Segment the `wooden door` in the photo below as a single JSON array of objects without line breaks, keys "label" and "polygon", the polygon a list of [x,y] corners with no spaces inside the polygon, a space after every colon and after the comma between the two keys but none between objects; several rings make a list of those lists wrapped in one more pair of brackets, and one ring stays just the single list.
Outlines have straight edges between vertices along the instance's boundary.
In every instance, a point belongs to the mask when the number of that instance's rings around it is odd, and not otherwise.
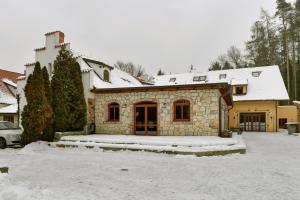
[{"label": "wooden door", "polygon": [[135,125],[134,130],[136,135],[157,135],[157,104],[155,103],[140,103],[135,105],[135,109],[134,123]]}]

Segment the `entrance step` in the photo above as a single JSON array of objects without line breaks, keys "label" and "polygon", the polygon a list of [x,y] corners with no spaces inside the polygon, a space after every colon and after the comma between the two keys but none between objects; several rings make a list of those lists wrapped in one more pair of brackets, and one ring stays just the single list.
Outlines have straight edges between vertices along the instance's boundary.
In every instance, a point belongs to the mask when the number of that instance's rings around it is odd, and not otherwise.
[{"label": "entrance step", "polygon": [[230,154],[237,153],[243,154],[246,153],[246,147],[242,139],[242,136],[234,134],[234,138],[205,137],[197,136],[162,137],[158,137],[130,136],[110,136],[104,135],[82,136],[67,136],[62,138],[60,142],[54,143],[56,147],[67,148],[78,148],[82,147],[87,148],[99,148],[105,151],[122,151],[126,150],[135,151],[142,151],[159,153],[174,154],[184,155],[207,156],[213,156]]}]

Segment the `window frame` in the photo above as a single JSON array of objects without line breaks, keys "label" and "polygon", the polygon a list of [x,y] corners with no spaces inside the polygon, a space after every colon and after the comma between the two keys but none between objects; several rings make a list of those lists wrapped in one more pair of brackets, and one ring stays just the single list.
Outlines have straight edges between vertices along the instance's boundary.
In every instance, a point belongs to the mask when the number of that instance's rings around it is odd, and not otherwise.
[{"label": "window frame", "polygon": [[253,71],[252,74],[253,77],[259,77],[260,76],[262,72],[260,71]]},{"label": "window frame", "polygon": [[228,78],[227,77],[227,74],[220,74],[219,76],[219,80],[224,79]]},{"label": "window frame", "polygon": [[[183,99],[179,99],[181,100],[178,100],[174,102],[173,103],[173,121],[176,122],[189,122],[191,119],[191,104],[189,100]],[[177,118],[176,112],[176,108],[179,106],[180,106],[181,112],[181,118]],[[184,118],[184,106],[188,106],[188,118]]]},{"label": "window frame", "polygon": [[4,115],[3,117],[3,121],[8,121],[14,123],[15,123],[15,119],[13,115]]},{"label": "window frame", "polygon": [[197,82],[206,81],[207,80],[207,76],[205,75],[201,76],[194,76],[193,78],[193,82]]},{"label": "window frame", "polygon": [[169,82],[176,82],[176,78],[174,77],[173,77],[169,79]]},{"label": "window frame", "polygon": [[[108,121],[113,122],[119,122],[120,120],[120,106],[117,102],[113,102],[109,104],[108,105]],[[110,113],[111,109],[113,109],[114,116],[112,117]],[[118,118],[116,118],[117,114],[116,116],[116,109],[118,109]]]},{"label": "window frame", "polygon": [[[244,86],[235,86],[235,95],[245,95],[246,93],[244,91]],[[238,93],[238,89],[241,89],[241,93]]]}]

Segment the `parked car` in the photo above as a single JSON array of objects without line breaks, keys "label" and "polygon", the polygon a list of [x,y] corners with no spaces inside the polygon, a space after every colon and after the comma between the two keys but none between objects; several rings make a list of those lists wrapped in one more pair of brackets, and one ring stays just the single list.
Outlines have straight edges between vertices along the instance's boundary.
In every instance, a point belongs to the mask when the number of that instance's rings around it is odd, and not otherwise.
[{"label": "parked car", "polygon": [[20,145],[22,130],[13,123],[8,121],[0,121],[0,149],[3,149],[7,147],[8,146]]}]

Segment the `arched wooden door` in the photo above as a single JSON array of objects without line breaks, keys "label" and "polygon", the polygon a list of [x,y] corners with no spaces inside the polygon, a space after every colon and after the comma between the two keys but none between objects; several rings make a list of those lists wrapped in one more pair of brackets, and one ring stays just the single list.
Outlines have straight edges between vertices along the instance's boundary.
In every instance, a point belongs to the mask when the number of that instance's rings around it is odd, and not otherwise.
[{"label": "arched wooden door", "polygon": [[137,135],[157,135],[158,126],[157,119],[157,103],[153,102],[141,102],[134,105],[134,133]]}]

